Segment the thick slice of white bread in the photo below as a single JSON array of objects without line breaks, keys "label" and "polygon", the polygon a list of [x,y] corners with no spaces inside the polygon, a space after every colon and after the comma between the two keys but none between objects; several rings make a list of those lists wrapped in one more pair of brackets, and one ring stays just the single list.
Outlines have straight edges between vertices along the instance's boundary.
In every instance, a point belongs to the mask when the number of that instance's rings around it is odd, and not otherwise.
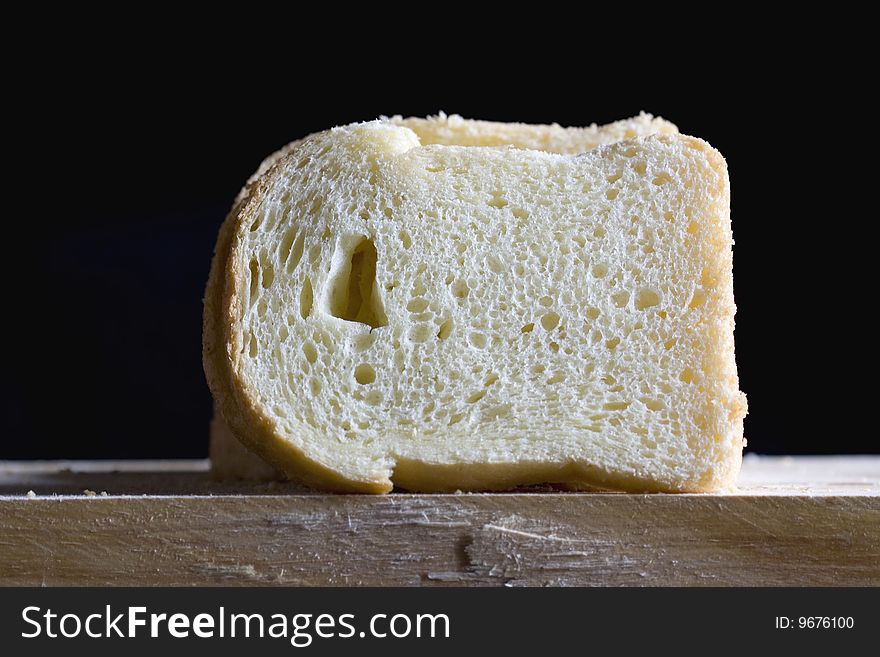
[{"label": "thick slice of white bread", "polygon": [[[488,138],[453,134],[457,116],[430,120],[396,119],[348,126],[313,135],[285,149],[249,187],[222,228],[206,296],[204,356],[208,379],[222,414],[236,435],[252,450],[289,475],[315,485],[339,490],[385,492],[395,484],[414,490],[499,488],[538,482],[643,490],[710,490],[733,482],[740,463],[745,402],[738,388],[733,352],[733,312],[728,184],[723,158],[702,140],[674,135],[674,126],[659,124],[670,134],[628,140],[576,156],[500,147],[421,145],[419,129],[428,141],[493,142]],[[528,125],[495,129],[509,140],[564,151],[564,140],[530,136]],[[587,129],[576,151],[599,144],[601,129]]]},{"label": "thick slice of white bread", "polygon": [[[417,135],[422,145],[434,144],[482,146],[511,146],[517,148],[528,148],[564,154],[577,154],[599,146],[626,139],[654,134],[674,134],[679,131],[674,124],[644,112],[637,116],[600,126],[593,124],[587,127],[562,127],[557,124],[548,125],[513,123],[465,119],[458,115],[440,114],[425,118],[396,116],[385,119],[392,123],[412,129]],[[214,475],[220,478],[259,479],[285,478],[282,474],[240,443],[226,425],[220,415],[215,412],[211,422],[210,441],[210,458]],[[263,175],[276,162],[303,141],[297,140],[286,145],[266,158],[247,182],[236,199],[236,205],[247,196],[248,187]]]}]

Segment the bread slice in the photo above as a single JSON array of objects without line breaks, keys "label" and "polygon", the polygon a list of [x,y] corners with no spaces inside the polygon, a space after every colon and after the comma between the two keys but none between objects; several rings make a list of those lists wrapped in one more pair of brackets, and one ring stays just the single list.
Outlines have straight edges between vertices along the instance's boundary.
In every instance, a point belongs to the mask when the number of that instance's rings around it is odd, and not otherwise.
[{"label": "bread slice", "polygon": [[[347,126],[311,136],[285,149],[244,192],[221,230],[205,300],[204,357],[208,380],[224,418],[246,446],[292,477],[320,487],[347,491],[386,492],[395,484],[411,490],[487,489],[542,482],[632,490],[705,491],[733,483],[740,463],[745,399],[739,391],[733,352],[733,313],[728,183],[723,157],[699,139],[669,134],[624,140],[578,155],[480,145],[492,140],[471,134],[456,116],[430,120],[394,119]],[[541,129],[497,127],[498,139],[537,146]],[[573,152],[603,143],[594,127],[569,151],[564,137],[543,140],[543,148]],[[419,130],[427,140],[472,143],[477,146],[422,145]]]},{"label": "bread slice", "polygon": [[[469,146],[508,146],[568,154],[577,154],[599,146],[626,139],[654,134],[674,134],[678,132],[677,126],[670,122],[643,112],[635,117],[600,126],[593,124],[587,127],[562,127],[557,124],[548,125],[498,122],[466,119],[457,114],[449,115],[442,112],[435,116],[425,118],[396,116],[385,119],[394,124],[412,129],[417,135],[422,145],[439,144]],[[210,427],[210,457],[214,476],[223,479],[269,480],[286,478],[284,474],[278,471],[240,443],[226,425],[221,415],[215,411]],[[265,158],[237,197],[232,214],[236,214],[237,206],[247,195],[248,189],[280,159],[302,142],[297,139]]]}]

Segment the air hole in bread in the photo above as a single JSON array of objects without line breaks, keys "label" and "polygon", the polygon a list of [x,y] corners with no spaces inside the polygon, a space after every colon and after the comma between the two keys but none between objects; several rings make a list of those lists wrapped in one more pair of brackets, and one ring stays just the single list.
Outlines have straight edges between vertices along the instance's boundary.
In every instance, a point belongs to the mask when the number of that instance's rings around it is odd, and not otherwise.
[{"label": "air hole in bread", "polygon": [[302,257],[304,246],[304,234],[296,235],[295,227],[291,227],[285,234],[280,244],[279,253],[281,259],[281,263],[286,265],[288,272],[293,272],[299,263]]},{"label": "air hole in bread", "polygon": [[498,209],[504,208],[508,205],[508,201],[505,199],[500,191],[493,192],[491,201],[489,202],[489,206]]},{"label": "air hole in bread", "polygon": [[466,403],[471,404],[475,403],[480,400],[485,396],[486,392],[485,390],[481,390],[473,393],[468,396],[465,400]]},{"label": "air hole in bread", "polygon": [[262,287],[267,290],[273,284],[275,276],[274,268],[271,263],[265,262],[264,261],[263,266]]},{"label": "air hole in bread", "polygon": [[469,340],[470,344],[476,348],[481,349],[485,349],[487,345],[487,338],[485,334],[481,333],[470,333]]},{"label": "air hole in bread", "polygon": [[648,398],[644,398],[640,400],[649,410],[654,411],[660,411],[664,409],[664,405],[661,401],[654,399]]},{"label": "air hole in bread", "polygon": [[309,249],[309,261],[312,266],[315,266],[321,259],[321,249],[320,245],[316,244]]},{"label": "air hole in bread", "polygon": [[630,296],[629,292],[625,291],[621,291],[616,293],[612,295],[612,298],[616,307],[620,308],[624,308],[627,304]]},{"label": "air hole in bread", "polygon": [[354,375],[357,382],[362,385],[372,384],[376,379],[376,372],[372,365],[368,363],[364,363],[359,365],[355,368]]},{"label": "air hole in bread", "polygon": [[560,316],[554,311],[550,311],[543,315],[541,319],[541,325],[545,330],[550,331],[554,329],[558,325],[560,320]]},{"label": "air hole in bread", "polygon": [[689,304],[689,308],[693,309],[697,308],[702,305],[705,301],[706,296],[704,291],[698,288],[694,290],[693,295]]},{"label": "air hole in bread", "polygon": [[330,284],[330,296],[329,311],[332,316],[348,321],[362,323],[375,328],[386,326],[387,320],[376,283],[376,268],[378,257],[376,247],[370,239],[361,236],[353,246],[349,256],[343,260]]},{"label": "air hole in bread", "polygon": [[423,343],[428,341],[431,336],[431,328],[425,324],[420,324],[415,326],[410,330],[409,337],[410,341],[416,343]]},{"label": "air hole in bread", "polygon": [[458,280],[453,284],[452,288],[453,294],[456,298],[460,299],[464,299],[468,296],[469,292],[469,288],[467,282],[463,280]]},{"label": "air hole in bread", "polygon": [[300,314],[303,319],[305,319],[310,315],[313,304],[313,291],[310,279],[306,278],[303,284],[300,295]]},{"label": "air hole in bread", "polygon": [[662,172],[656,176],[652,181],[653,185],[659,186],[663,185],[672,181],[671,177],[667,172]]},{"label": "air hole in bread", "polygon": [[534,330],[535,324],[533,323],[528,323],[521,328],[521,333],[526,334],[526,333],[530,333]]},{"label": "air hole in bread", "polygon": [[441,323],[437,333],[437,337],[442,340],[447,339],[451,335],[453,327],[453,321],[450,317]]},{"label": "air hole in bread", "polygon": [[592,269],[592,275],[597,278],[601,278],[607,275],[609,269],[607,264],[603,263],[597,263]]},{"label": "air hole in bread", "polygon": [[303,352],[307,360],[310,364],[314,364],[317,359],[317,352],[315,346],[309,342],[305,342],[302,347]]},{"label": "air hole in bread", "polygon": [[636,309],[640,310],[659,305],[660,302],[659,295],[655,290],[648,288],[640,288],[637,293],[635,301],[635,305]]},{"label": "air hole in bread", "polygon": [[252,305],[256,302],[260,276],[259,265],[256,258],[252,258],[249,263],[250,281],[249,289],[250,297],[250,304]]}]

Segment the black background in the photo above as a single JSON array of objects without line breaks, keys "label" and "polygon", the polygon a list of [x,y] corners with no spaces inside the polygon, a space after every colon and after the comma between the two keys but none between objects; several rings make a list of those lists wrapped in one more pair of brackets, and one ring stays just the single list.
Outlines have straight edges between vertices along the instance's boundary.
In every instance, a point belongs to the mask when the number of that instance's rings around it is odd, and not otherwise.
[{"label": "black background", "polygon": [[383,114],[425,115],[443,111],[484,119],[581,125],[613,121],[646,110],[675,122],[682,132],[705,138],[726,156],[730,168],[735,249],[736,338],[741,387],[750,397],[746,433],[751,450],[766,453],[876,452],[874,435],[859,426],[855,414],[869,404],[868,393],[843,371],[853,363],[868,368],[874,353],[857,347],[874,333],[869,318],[873,298],[859,294],[856,249],[870,245],[873,217],[859,204],[873,191],[857,178],[874,151],[864,85],[851,83],[861,59],[841,48],[830,54],[810,30],[799,35],[756,25],[729,41],[682,22],[658,31],[654,40],[618,27],[612,46],[595,43],[594,30],[576,24],[568,34],[565,16],[529,17],[496,28],[498,40],[489,42],[454,21],[432,34],[385,25],[386,33],[358,31],[344,38],[319,20],[278,28],[258,43],[239,38],[259,21],[252,15],[218,28],[163,27],[138,38],[124,32],[76,33],[59,24],[16,58],[9,80],[6,160],[17,172],[7,183],[6,205],[3,412],[5,426],[0,458],[196,457],[206,455],[211,402],[200,362],[201,300],[216,232],[235,194],[263,157],[292,139],[338,124],[371,119]]}]

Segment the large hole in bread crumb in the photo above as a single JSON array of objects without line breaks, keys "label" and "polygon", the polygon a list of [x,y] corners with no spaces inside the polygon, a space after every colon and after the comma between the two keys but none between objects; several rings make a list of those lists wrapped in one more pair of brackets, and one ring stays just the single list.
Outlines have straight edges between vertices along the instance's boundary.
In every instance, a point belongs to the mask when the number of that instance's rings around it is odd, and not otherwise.
[{"label": "large hole in bread crumb", "polygon": [[456,281],[452,287],[453,295],[459,299],[463,299],[467,297],[469,293],[469,287],[466,281],[461,279]]},{"label": "large hole in bread crumb", "polygon": [[344,320],[366,324],[374,328],[388,325],[387,320],[376,283],[377,250],[372,241],[365,237],[361,237],[352,250],[350,255],[338,269],[330,287],[329,311],[331,315]]},{"label": "large hole in bread crumb", "polygon": [[553,311],[549,311],[541,317],[541,325],[545,330],[550,331],[554,329],[559,323],[560,317],[557,313]]},{"label": "large hole in bread crumb", "polygon": [[356,366],[354,374],[357,382],[362,385],[371,384],[376,380],[376,372],[372,365],[366,363]]}]

